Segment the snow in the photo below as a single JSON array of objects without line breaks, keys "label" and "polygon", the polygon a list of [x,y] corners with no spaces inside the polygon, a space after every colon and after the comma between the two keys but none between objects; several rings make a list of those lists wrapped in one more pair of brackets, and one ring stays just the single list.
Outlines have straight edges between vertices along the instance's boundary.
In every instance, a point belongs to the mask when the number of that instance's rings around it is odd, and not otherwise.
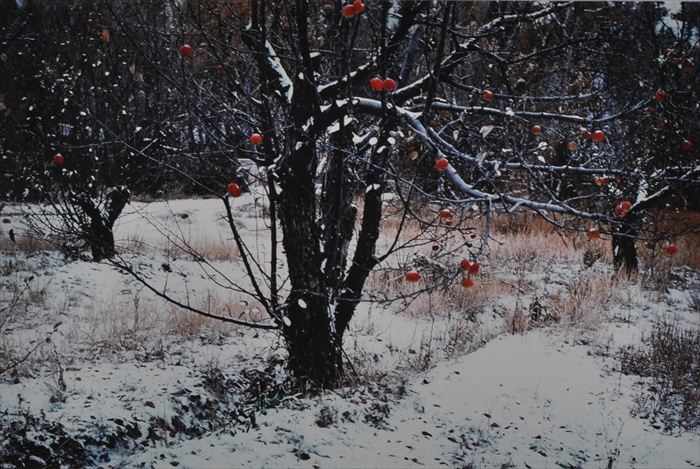
[{"label": "snow", "polygon": [[278,78],[280,88],[282,89],[288,103],[291,103],[294,91],[293,84],[282,64],[273,47],[269,41],[265,41],[265,45],[267,52],[267,60],[270,66],[277,76]]},{"label": "snow", "polygon": [[[332,134],[339,131],[340,129],[340,122],[336,122],[332,124],[327,128],[327,134]],[[354,122],[358,122],[356,121],[358,120],[351,116],[344,116],[343,121],[343,126],[347,126]]]},{"label": "snow", "polygon": [[[561,337],[540,331],[523,336],[503,336],[462,359],[441,364],[410,388],[407,395],[390,414],[382,428],[373,427],[365,421],[341,421],[330,428],[319,428],[314,411],[283,408],[273,410],[258,420],[259,428],[233,436],[221,434],[167,448],[186,467],[215,467],[230,463],[260,467],[296,467],[301,464],[322,467],[406,467],[474,465],[478,467],[576,467],[591,468],[606,467],[611,458],[618,466],[640,468],[683,467],[700,462],[698,436],[679,437],[650,432],[644,421],[629,416],[629,408],[633,403],[631,378],[612,375],[602,375],[599,360],[590,356],[585,346],[562,345]],[[326,395],[313,407],[329,406],[339,413],[362,413],[363,407],[350,400]],[[156,448],[129,460],[133,464],[155,460],[162,449]],[[302,453],[309,457],[306,463],[298,458]]]},{"label": "snow", "polygon": [[393,0],[386,19],[386,27],[388,31],[394,31],[398,27],[401,16],[399,12],[401,4],[400,0]]},{"label": "snow", "polygon": [[[658,318],[672,318],[687,328],[700,328],[700,318],[691,305],[700,285],[697,272],[678,271],[691,280],[687,287],[672,286],[665,292],[652,292],[635,283],[620,284],[594,315],[596,327],[571,323],[549,326],[514,335],[505,331],[505,314],[535,297],[553,298],[580,275],[572,259],[543,257],[532,262],[531,271],[516,274],[514,264],[502,259],[486,265],[480,284],[495,280],[536,286],[525,295],[504,291],[489,299],[472,319],[463,311],[438,311],[432,316],[416,314],[417,307],[360,303],[344,345],[358,370],[377,378],[313,398],[290,395],[275,407],[252,407],[256,425],[242,426],[234,423],[195,435],[164,435],[162,440],[137,439],[140,447],[109,450],[115,467],[171,467],[176,460],[182,468],[255,467],[470,467],[607,467],[612,457],[614,467],[655,468],[700,466],[700,433],[664,433],[632,413],[639,390],[638,378],[616,373],[615,358],[599,353],[603,349],[639,344]],[[117,419],[136,423],[144,435],[157,419],[181,418],[187,426],[203,425],[207,421],[192,410],[193,402],[216,402],[216,413],[241,403],[245,371],[256,370],[280,384],[286,376],[283,367],[266,365],[281,355],[279,335],[208,322],[196,329],[191,314],[169,308],[130,278],[107,265],[81,261],[66,263],[57,252],[29,257],[5,252],[1,256],[26,265],[17,275],[34,274],[33,288],[46,291],[46,300],[2,339],[21,346],[45,336],[56,322],[62,322],[52,340],[56,355],[47,348],[19,382],[0,381],[0,407],[11,412],[26,411],[63,424],[69,432],[93,432],[117,429]],[[155,283],[194,305],[213,304],[237,317],[260,316],[259,306],[238,292],[213,287],[210,275],[224,283],[227,277],[248,288],[239,258],[212,261],[212,267],[203,267],[173,248],[177,244],[234,246],[226,230],[223,205],[217,198],[131,203],[117,222],[115,234],[124,256]],[[261,215],[265,209],[254,185],[253,193],[231,200],[237,228],[263,263],[271,261],[264,248],[267,233]],[[218,397],[202,383],[207,372],[218,369],[235,384],[226,390],[231,401]],[[53,401],[56,356],[64,369],[65,401]],[[464,353],[447,352],[448,338],[460,327],[466,328]],[[431,367],[416,366],[428,345],[432,358]],[[335,416],[326,427],[317,423],[323,411]],[[12,216],[12,228],[21,229],[21,218]],[[282,314],[281,320],[289,328],[293,320]],[[279,260],[280,276],[285,276],[284,261]],[[605,278],[607,266],[597,266]],[[10,206],[3,214],[18,212]],[[160,268],[166,262],[172,273]],[[386,281],[376,288],[387,290]]]}]

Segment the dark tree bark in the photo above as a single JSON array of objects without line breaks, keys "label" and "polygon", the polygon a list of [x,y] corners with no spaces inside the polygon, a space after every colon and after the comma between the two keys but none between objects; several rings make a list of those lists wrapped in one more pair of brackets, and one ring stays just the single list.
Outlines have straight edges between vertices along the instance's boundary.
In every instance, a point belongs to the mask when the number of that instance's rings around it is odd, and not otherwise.
[{"label": "dark tree bark", "polygon": [[300,143],[291,153],[289,164],[280,174],[281,193],[279,214],[284,236],[283,243],[286,253],[292,290],[286,302],[287,315],[292,323],[283,328],[289,354],[288,367],[297,380],[322,388],[335,387],[342,374],[342,353],[340,340],[335,332],[335,315],[331,301],[326,291],[321,266],[321,231],[317,221],[317,203],[314,180],[316,164],[315,143],[313,136],[301,131],[303,124],[314,114],[315,88],[304,79],[296,79],[292,107],[293,118],[296,124],[293,137]]},{"label": "dark tree bark", "polygon": [[[633,220],[631,218],[619,226],[612,236],[612,243],[614,266],[615,270],[619,271],[624,268],[625,273],[629,276],[637,272],[639,267],[636,247],[635,242],[635,238],[638,232]],[[632,215],[627,216],[632,217]]]},{"label": "dark tree bark", "polygon": [[80,197],[76,202],[81,208],[89,219],[89,224],[83,227],[83,235],[91,250],[93,259],[96,262],[106,259],[110,259],[116,254],[114,237],[113,232],[113,226],[129,199],[130,195],[126,189],[114,189],[107,196],[107,200],[103,212],[99,209],[91,199],[87,196]]}]

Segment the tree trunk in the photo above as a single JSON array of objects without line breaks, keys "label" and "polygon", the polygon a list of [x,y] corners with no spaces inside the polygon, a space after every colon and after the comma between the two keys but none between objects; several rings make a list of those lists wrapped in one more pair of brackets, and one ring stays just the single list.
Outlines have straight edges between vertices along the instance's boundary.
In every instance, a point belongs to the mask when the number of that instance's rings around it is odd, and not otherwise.
[{"label": "tree trunk", "polygon": [[101,218],[96,219],[91,219],[90,232],[88,236],[88,243],[91,249],[93,261],[98,262],[103,261],[101,260],[112,258],[116,253],[113,233],[111,229],[106,227]]},{"label": "tree trunk", "polygon": [[86,232],[82,234],[91,249],[93,260],[96,262],[111,258],[116,254],[114,237],[113,232],[113,226],[128,201],[130,196],[129,192],[124,188],[112,190],[107,196],[105,207],[105,213],[102,213],[90,198],[86,195],[76,201],[81,208],[90,220],[90,224],[82,229]]},{"label": "tree trunk", "polygon": [[[286,302],[286,314],[290,322],[283,330],[289,355],[288,367],[297,382],[304,387],[325,388],[334,388],[342,375],[341,342],[335,331],[335,311],[325,287],[321,266],[320,229],[317,225],[314,188],[309,172],[298,173],[293,170],[284,179],[283,192],[280,198],[280,218],[284,235],[283,242],[287,259],[292,290]],[[311,147],[306,145],[294,156],[301,157],[304,151],[311,151]]]},{"label": "tree trunk", "polygon": [[298,383],[306,388],[325,389],[336,387],[343,375],[342,352],[342,339],[335,334],[334,321],[334,307],[322,298],[317,296],[307,295],[303,297],[290,296],[287,304],[288,312],[291,318],[292,325],[285,329],[285,337],[289,354],[288,367]]},{"label": "tree trunk", "polygon": [[638,263],[637,252],[635,244],[635,238],[637,231],[632,221],[630,220],[622,224],[612,236],[612,244],[614,260],[614,267],[616,271],[620,271],[624,267],[625,271],[628,276],[638,271]]},{"label": "tree trunk", "polygon": [[292,150],[287,167],[280,169],[279,215],[283,233],[283,243],[290,277],[291,291],[286,302],[286,315],[289,321],[283,330],[289,355],[288,367],[298,384],[305,388],[334,388],[342,374],[342,356],[341,341],[335,331],[335,309],[331,294],[327,291],[322,268],[322,231],[318,221],[318,211],[314,178],[317,162],[314,136],[301,131],[302,126],[312,115],[315,89],[303,79],[296,79],[292,106],[294,119],[298,126],[290,136],[300,143]]}]

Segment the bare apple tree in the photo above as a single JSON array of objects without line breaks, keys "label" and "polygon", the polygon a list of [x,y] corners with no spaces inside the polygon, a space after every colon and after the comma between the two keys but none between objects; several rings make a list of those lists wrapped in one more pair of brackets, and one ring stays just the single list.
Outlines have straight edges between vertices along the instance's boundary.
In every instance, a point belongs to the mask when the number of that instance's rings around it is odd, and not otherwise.
[{"label": "bare apple tree", "polygon": [[[657,53],[641,55],[633,73],[625,73],[621,57],[628,57],[629,37],[646,24],[653,24],[644,39],[658,50],[667,46],[692,64],[697,63],[697,47],[687,35],[656,28],[665,11],[635,4],[474,2],[296,0],[287,2],[195,0],[163,3],[166,19],[163,24],[121,13],[129,4],[111,3],[114,34],[132,41],[149,80],[158,80],[181,100],[182,119],[167,123],[210,146],[196,149],[182,140],[174,144],[182,159],[202,160],[233,182],[218,181],[173,165],[172,172],[222,201],[230,232],[241,258],[247,281],[234,281],[201,258],[214,283],[253,298],[269,316],[268,322],[247,322],[220,312],[200,310],[154,283],[125,257],[115,256],[113,263],[136,277],[158,295],[193,312],[250,327],[280,330],[287,347],[289,368],[301,386],[336,387],[343,375],[343,337],[360,301],[371,300],[365,290],[371,272],[384,268],[391,272],[386,281],[417,283],[401,295],[405,300],[432,289],[469,287],[480,257],[487,253],[492,215],[529,211],[566,230],[613,235],[618,267],[637,268],[633,240],[645,237],[643,222],[647,210],[667,204],[683,208],[682,198],[698,188],[697,122],[690,119],[697,99],[697,78],[681,75],[670,78],[655,68]],[[264,262],[248,244],[236,226],[239,166],[242,159],[253,161],[266,200],[269,244]],[[649,106],[677,118],[664,136],[667,146],[648,134]],[[151,146],[120,142],[143,159],[153,159]],[[143,46],[138,39],[157,37],[168,47]],[[214,164],[205,157],[212,151],[219,159]],[[382,233],[393,233],[387,243],[381,242]]]}]

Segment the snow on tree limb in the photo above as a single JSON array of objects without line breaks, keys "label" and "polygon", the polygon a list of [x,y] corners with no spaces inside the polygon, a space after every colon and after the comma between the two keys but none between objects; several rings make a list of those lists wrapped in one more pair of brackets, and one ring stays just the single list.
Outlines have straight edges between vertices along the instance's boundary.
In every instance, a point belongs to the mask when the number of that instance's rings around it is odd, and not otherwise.
[{"label": "snow on tree limb", "polygon": [[576,115],[547,112],[521,111],[505,110],[484,106],[463,106],[455,105],[439,101],[432,103],[432,107],[441,110],[492,115],[503,117],[516,117],[536,119],[541,120],[546,119],[585,124],[600,124],[612,121],[626,114],[635,112],[648,105],[650,101],[648,98],[639,102],[630,108],[599,118],[592,119]]},{"label": "snow on tree limb", "polygon": [[291,103],[294,91],[294,87],[292,81],[289,77],[282,64],[273,47],[269,41],[265,41],[265,48],[267,53],[265,59],[268,63],[270,70],[273,71],[277,78],[278,90],[286,99],[288,103]]}]

